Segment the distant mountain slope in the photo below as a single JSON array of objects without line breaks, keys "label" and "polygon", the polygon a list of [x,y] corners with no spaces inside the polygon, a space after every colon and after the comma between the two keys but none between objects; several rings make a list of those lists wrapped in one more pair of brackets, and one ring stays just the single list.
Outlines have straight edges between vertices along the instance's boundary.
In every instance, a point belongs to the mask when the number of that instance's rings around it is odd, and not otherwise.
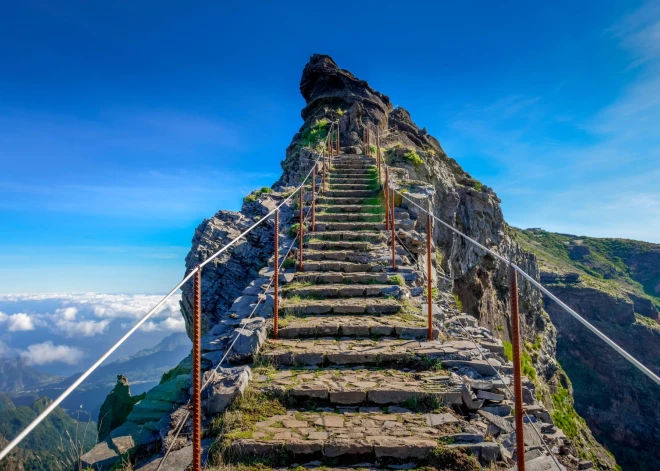
[{"label": "distant mountain slope", "polygon": [[61,381],[63,377],[43,373],[27,365],[19,358],[0,359],[0,392],[13,393],[43,386]]},{"label": "distant mountain slope", "polygon": [[[23,469],[27,471],[44,471],[73,469],[74,462],[72,458],[75,443],[87,450],[96,443],[96,422],[79,422],[67,415],[65,411],[58,407],[31,433],[24,439],[19,448],[0,463],[0,471],[17,471]],[[26,427],[51,401],[46,398],[39,398],[29,406],[15,406],[6,394],[0,393],[0,448]]]},{"label": "distant mountain slope", "polygon": [[[117,376],[121,374],[129,379],[133,393],[137,395],[158,384],[163,374],[174,366],[190,353],[191,343],[185,333],[174,333],[164,339],[155,347],[139,351],[135,354],[100,367],[85,380],[81,386],[62,403],[63,408],[74,412],[81,407],[92,414],[92,418],[97,416],[100,406],[117,382]],[[79,377],[80,373],[54,383],[23,389],[12,397],[15,403],[24,405],[32,402],[36,396],[44,396],[52,398],[56,397]]]},{"label": "distant mountain slope", "polygon": [[[548,289],[656,373],[660,375],[660,327],[658,312],[660,305],[660,245],[624,239],[602,239],[552,233],[537,229],[520,230],[514,229],[515,238],[524,249],[536,255],[541,271],[541,280]],[[576,410],[584,417],[595,436],[613,452],[624,470],[655,470],[653,463],[660,463],[660,397],[657,386],[564,312],[552,300],[544,299],[544,305],[557,329],[557,358],[573,383]]]}]

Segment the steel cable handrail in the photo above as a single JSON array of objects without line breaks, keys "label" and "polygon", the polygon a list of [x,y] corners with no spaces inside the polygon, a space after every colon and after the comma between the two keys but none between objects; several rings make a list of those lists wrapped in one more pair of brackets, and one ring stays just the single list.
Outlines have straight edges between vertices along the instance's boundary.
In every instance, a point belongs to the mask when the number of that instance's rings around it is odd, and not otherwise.
[{"label": "steel cable handrail", "polygon": [[[186,413],[179,423],[176,428],[176,432],[156,470],[159,471],[169,455],[185,423],[190,415],[190,411],[186,411]],[[215,378],[218,372],[226,358],[241,334],[239,332],[235,337],[227,350],[226,350],[218,364],[212,371],[205,383],[201,387],[200,392],[204,390]],[[283,258],[281,263],[279,263],[279,257],[275,262],[281,268],[291,251],[300,236],[298,233],[292,242]],[[259,298],[254,308],[246,319],[247,320],[252,318],[263,299],[264,298]],[[268,292],[274,281],[274,272],[271,277],[268,285],[264,290],[264,294]],[[311,207],[309,209],[302,222],[304,222],[311,213]],[[185,407],[189,406],[192,399],[191,397]]]},{"label": "steel cable handrail", "polygon": [[[495,366],[493,366],[485,355],[481,346],[476,341],[459,319],[458,323],[468,336],[479,352],[481,356],[495,372],[497,376],[511,396],[514,397],[514,394],[504,380],[500,373]],[[549,454],[553,459],[559,471],[563,470],[562,469],[557,459],[545,441],[542,435],[533,424],[530,417],[525,409],[523,407],[523,413],[528,420],[528,422],[532,424],[532,427],[543,444]]]},{"label": "steel cable handrail", "polygon": [[111,347],[57,398],[22,431],[0,451],[0,460],[4,459],[10,452],[66,398],[120,346],[143,324],[178,290],[198,272],[202,268],[234,245],[283,206],[299,191],[303,191],[305,183],[320,160],[324,155],[321,153],[308,173],[304,178],[299,186],[285,199],[277,206],[266,215],[193,269],[164,297],[144,316],[123,336]]},{"label": "steel cable handrail", "polygon": [[[517,272],[531,283],[554,301],[568,313],[591,331],[623,357],[658,385],[660,386],[660,378],[649,369],[618,345],[584,318],[568,306],[528,274],[515,264],[506,258],[476,241],[436,216],[412,200],[396,189],[391,189],[423,212],[429,215],[436,220],[449,229],[478,247],[510,266]],[[385,168],[389,167],[385,164]]]}]

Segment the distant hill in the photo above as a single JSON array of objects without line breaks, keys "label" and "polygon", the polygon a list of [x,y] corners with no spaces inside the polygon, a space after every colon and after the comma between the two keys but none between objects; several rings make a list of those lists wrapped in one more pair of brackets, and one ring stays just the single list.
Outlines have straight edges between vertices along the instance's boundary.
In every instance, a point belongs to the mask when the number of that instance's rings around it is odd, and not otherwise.
[{"label": "distant hill", "polygon": [[[515,238],[524,249],[536,255],[540,269],[540,280],[549,290],[653,371],[660,374],[660,245],[627,239],[595,238],[553,233],[538,229],[514,230]],[[573,383],[576,410],[585,418],[595,437],[612,452],[623,469],[655,471],[660,460],[660,444],[658,440],[658,425],[660,421],[660,396],[656,385],[619,356],[608,346],[566,314],[551,300],[544,298],[544,306],[557,330],[557,358]]]},{"label": "distant hill", "polygon": [[[73,469],[76,454],[75,449],[82,447],[84,452],[93,446],[96,441],[96,423],[84,421],[81,414],[81,423],[71,417],[62,409],[58,407],[31,433],[21,442],[20,446],[5,459],[0,462],[0,471],[48,471]],[[41,412],[53,401],[47,398],[39,398],[29,406],[15,406],[10,398],[5,393],[0,393],[0,448],[4,446],[19,433]]]},{"label": "distant hill", "polygon": [[[163,374],[177,364],[190,353],[191,343],[185,333],[174,333],[165,338],[153,348],[141,350],[135,354],[100,367],[75,391],[62,403],[62,407],[72,413],[80,408],[91,413],[93,417],[97,417],[100,406],[115,385],[119,374],[126,376],[130,382],[132,394],[137,395],[158,384]],[[19,390],[0,388],[3,392],[9,392],[15,405],[29,405],[38,397],[45,396],[51,398],[55,398],[79,377],[80,372],[64,379],[58,378],[54,382],[50,379],[44,379],[40,384],[35,380],[28,381],[25,388]],[[16,370],[16,374],[33,378],[28,366],[23,365]]]},{"label": "distant hill", "polygon": [[38,388],[43,386],[61,381],[64,377],[56,376],[41,372],[27,365],[19,358],[0,359],[0,392],[11,393],[20,392],[29,389]]}]

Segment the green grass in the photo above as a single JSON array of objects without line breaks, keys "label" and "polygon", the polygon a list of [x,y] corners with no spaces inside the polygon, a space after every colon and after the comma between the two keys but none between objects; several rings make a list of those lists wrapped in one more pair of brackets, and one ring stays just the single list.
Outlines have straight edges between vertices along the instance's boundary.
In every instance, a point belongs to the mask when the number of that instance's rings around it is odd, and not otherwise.
[{"label": "green grass", "polygon": [[397,274],[389,278],[389,280],[390,284],[402,286],[406,283],[405,282],[402,276]]},{"label": "green grass", "polygon": [[552,412],[552,417],[555,424],[570,438],[575,438],[581,428],[585,426],[584,421],[573,408],[573,401],[567,389],[559,385],[557,394],[552,394],[552,398],[554,409]]},{"label": "green grass", "polygon": [[329,127],[329,122],[325,119],[321,119],[315,123],[312,127],[302,130],[301,145],[304,147],[310,147],[314,148],[326,138],[328,133]]},{"label": "green grass", "polygon": [[476,180],[474,180],[474,184],[473,186],[477,191],[481,192],[483,189],[483,185],[480,181]]},{"label": "green grass", "polygon": [[422,413],[439,412],[443,409],[441,403],[436,395],[419,395],[410,398],[405,401],[402,406],[414,412]]},{"label": "green grass", "polygon": [[[537,374],[535,368],[534,368],[532,359],[525,349],[522,349],[521,356],[521,363],[522,373],[530,379],[535,382]],[[513,361],[513,347],[511,342],[503,341],[504,352],[506,357],[509,361]]]},{"label": "green grass", "polygon": [[409,151],[403,154],[403,157],[410,162],[415,166],[418,166],[424,163],[423,159],[422,159],[416,151],[412,150]]},{"label": "green grass", "polygon": [[281,269],[286,269],[294,267],[296,264],[295,258],[289,257],[283,261],[281,267],[283,268]]},{"label": "green grass", "polygon": [[[295,238],[298,234],[299,236],[300,229],[300,225],[299,223],[295,223],[291,225],[289,229],[288,234],[290,237]],[[304,225],[303,228],[303,235],[307,233],[307,229]]]},{"label": "green grass", "polygon": [[271,188],[267,187],[263,187],[259,189],[252,192],[247,196],[244,198],[244,202],[248,203],[256,201],[258,198],[264,194],[272,193],[273,191]]},{"label": "green grass", "polygon": [[458,310],[462,312],[463,310],[463,306],[461,301],[457,294],[454,294],[453,296]]},{"label": "green grass", "polygon": [[229,455],[229,446],[233,440],[251,438],[256,429],[255,424],[276,415],[282,415],[286,413],[286,407],[280,400],[273,396],[248,388],[243,396],[237,400],[221,415],[212,419],[207,435],[217,438],[211,449],[212,459],[217,463],[231,462],[233,457]]}]

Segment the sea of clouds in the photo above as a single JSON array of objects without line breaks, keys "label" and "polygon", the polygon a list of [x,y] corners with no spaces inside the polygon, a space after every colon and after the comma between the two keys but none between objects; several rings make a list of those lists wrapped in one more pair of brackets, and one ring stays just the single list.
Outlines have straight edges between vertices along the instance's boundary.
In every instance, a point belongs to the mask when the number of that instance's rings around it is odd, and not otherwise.
[{"label": "sea of clouds", "polygon": [[[102,354],[132,326],[162,299],[162,295],[140,294],[56,293],[40,294],[0,294],[0,358],[18,357],[26,364],[51,373],[68,375],[80,370],[83,366]],[[110,360],[153,346],[172,332],[185,332],[185,324],[179,309],[180,294],[169,299],[126,343]]]}]

